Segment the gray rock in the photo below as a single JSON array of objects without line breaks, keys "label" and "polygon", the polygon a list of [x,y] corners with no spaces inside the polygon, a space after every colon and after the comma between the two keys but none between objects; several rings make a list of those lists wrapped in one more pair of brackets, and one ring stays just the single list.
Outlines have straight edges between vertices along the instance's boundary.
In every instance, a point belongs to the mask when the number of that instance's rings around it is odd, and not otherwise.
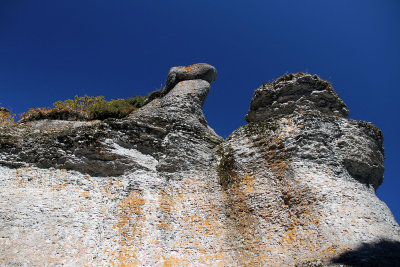
[{"label": "gray rock", "polygon": [[290,114],[294,112],[313,111],[319,111],[323,114],[330,114],[343,117],[347,117],[349,112],[345,104],[334,91],[330,83],[321,79],[316,75],[312,75],[301,73],[289,74],[276,79],[273,83],[264,84],[255,91],[250,104],[250,108],[248,113],[245,117],[248,122],[259,122],[277,115],[281,115]]},{"label": "gray rock", "polygon": [[208,125],[201,110],[211,85],[207,81],[200,79],[195,80],[187,80],[179,82],[167,95],[162,98],[153,101],[137,111],[131,114],[130,118],[134,123],[154,127],[163,127],[166,131],[164,136],[158,142],[161,146],[159,152],[155,154],[160,161],[156,169],[170,172],[175,172],[179,170],[185,170],[208,167],[211,163],[212,157],[212,149],[223,140]]},{"label": "gray rock", "polygon": [[346,119],[347,110],[330,86],[315,76],[301,74],[285,76],[257,91],[253,97],[248,117],[250,124],[238,128],[225,141],[209,127],[202,112],[202,107],[216,73],[213,67],[202,64],[194,69],[201,74],[176,76],[185,71],[180,67],[173,71],[175,82],[166,82],[172,87],[126,118],[95,121],[44,120],[21,123],[0,130],[0,266],[110,266],[220,266],[397,266],[400,261],[400,228],[386,205],[376,197],[375,191],[383,181],[384,161],[383,138],[381,131],[369,123]]},{"label": "gray rock", "polygon": [[[285,257],[279,258],[275,253],[272,261],[263,261],[264,266],[275,262],[287,266],[314,266],[320,260],[322,267],[341,263],[353,266],[374,266],[374,262],[382,262],[383,266],[397,265],[400,261],[400,256],[394,256],[396,252],[391,249],[400,249],[400,229],[387,206],[376,197],[375,191],[383,180],[383,154],[382,133],[372,124],[345,119],[334,115],[324,115],[319,112],[306,111],[282,116],[276,116],[262,122],[249,124],[238,129],[223,143],[223,152],[218,165],[223,167],[229,178],[220,174],[221,183],[230,197],[231,204],[230,215],[227,224],[241,232],[247,232],[247,239],[243,239],[243,235],[233,235],[228,243],[233,244],[235,253],[241,253],[240,245],[253,249],[247,251],[251,258],[270,249],[284,252]],[[368,253],[377,243],[383,246],[380,253]],[[228,169],[224,163],[230,158],[234,159]],[[255,264],[250,259],[241,264]],[[250,223],[253,230],[246,230]],[[256,242],[249,236],[257,236]],[[229,147],[230,155],[226,154]]]},{"label": "gray rock", "polygon": [[[97,176],[112,176],[121,175],[128,170],[137,169],[148,170],[147,158],[152,157],[158,171],[173,172],[209,166],[212,159],[212,149],[223,140],[208,125],[203,114],[202,107],[210,88],[208,80],[212,81],[216,74],[215,68],[207,64],[197,64],[187,67],[176,67],[171,69],[170,73],[177,74],[179,81],[166,95],[149,103],[140,109],[132,113],[129,118],[120,120],[116,119],[110,119],[103,121],[91,121],[43,120],[21,123],[14,129],[12,141],[8,143],[0,153],[1,163],[13,166],[17,162],[24,162],[43,168],[55,167],[61,169],[70,169]],[[197,77],[203,79],[191,79]],[[142,158],[143,162],[136,157]]]},{"label": "gray rock", "polygon": [[174,67],[170,69],[168,74],[167,79],[164,90],[168,91],[175,87],[175,85],[181,81],[199,79],[207,81],[209,84],[216,80],[217,76],[217,72],[214,66],[204,63],[199,63],[187,67],[183,66]]}]

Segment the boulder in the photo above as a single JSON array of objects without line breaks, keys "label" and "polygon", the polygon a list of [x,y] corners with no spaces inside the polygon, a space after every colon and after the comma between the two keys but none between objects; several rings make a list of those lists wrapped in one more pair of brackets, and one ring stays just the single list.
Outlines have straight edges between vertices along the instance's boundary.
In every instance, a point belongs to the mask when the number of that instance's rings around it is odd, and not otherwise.
[{"label": "boulder", "polygon": [[216,80],[217,76],[217,72],[214,66],[204,63],[198,63],[193,65],[188,66],[184,66],[172,67],[169,71],[164,89],[168,92],[175,87],[175,85],[181,81],[190,80],[194,80],[199,79],[207,81],[209,84]]}]

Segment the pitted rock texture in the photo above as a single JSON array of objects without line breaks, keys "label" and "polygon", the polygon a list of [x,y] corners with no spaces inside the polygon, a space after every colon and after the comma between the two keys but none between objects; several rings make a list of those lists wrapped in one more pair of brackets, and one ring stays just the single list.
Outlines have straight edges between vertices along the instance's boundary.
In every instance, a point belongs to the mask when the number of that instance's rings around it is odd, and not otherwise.
[{"label": "pitted rock texture", "polygon": [[334,91],[330,83],[321,79],[317,75],[313,75],[301,73],[289,74],[276,79],[273,83],[264,84],[254,92],[249,111],[246,117],[247,122],[259,122],[278,115],[287,115],[300,112],[309,111],[319,111],[323,114],[347,117],[349,112],[345,104]]},{"label": "pitted rock texture", "polygon": [[[355,121],[329,116],[315,116],[315,114],[292,114],[291,116],[277,117],[261,123],[252,123],[236,130],[222,145],[221,162],[230,157],[230,164],[221,170],[226,192],[231,197],[232,229],[238,228],[244,235],[233,235],[237,255],[245,253],[244,258],[256,259],[259,255],[263,255],[262,263],[268,266],[280,262],[282,266],[315,264],[319,262],[325,265],[333,264],[328,259],[342,251],[350,250],[363,242],[370,243],[376,240],[396,241],[399,246],[400,230],[388,208],[376,197],[375,190],[382,181],[383,165],[383,156],[381,148],[380,135],[369,125],[361,125]],[[365,168],[356,175],[346,162],[355,163],[354,169]],[[247,264],[256,265],[258,261],[242,261]],[[347,148],[341,146],[342,142],[351,142]],[[282,256],[269,258],[271,254]],[[252,239],[256,232],[258,239]],[[352,154],[357,149],[359,155]],[[224,171],[230,174],[223,176]]]},{"label": "pitted rock texture", "polygon": [[[164,95],[151,101],[125,119],[85,122],[42,120],[1,128],[0,197],[0,266],[11,266],[238,266],[400,266],[400,229],[387,206],[376,197],[375,191],[383,180],[383,139],[381,131],[371,124],[347,119],[340,103],[323,94],[313,94],[311,103],[301,99],[302,107],[292,109],[282,103],[282,114],[274,113],[270,93],[255,93],[251,104],[258,103],[249,124],[241,127],[224,140],[208,126],[201,109],[213,80],[197,74],[198,68],[185,69],[189,73]],[[294,75],[278,79],[274,84],[279,87],[279,94],[307,99],[320,87],[296,81],[302,77],[320,82],[319,78],[307,75]],[[312,104],[319,102],[315,95],[332,102],[323,107]],[[209,65],[200,64],[199,68],[210,69]],[[291,78],[293,86],[285,86]]]}]

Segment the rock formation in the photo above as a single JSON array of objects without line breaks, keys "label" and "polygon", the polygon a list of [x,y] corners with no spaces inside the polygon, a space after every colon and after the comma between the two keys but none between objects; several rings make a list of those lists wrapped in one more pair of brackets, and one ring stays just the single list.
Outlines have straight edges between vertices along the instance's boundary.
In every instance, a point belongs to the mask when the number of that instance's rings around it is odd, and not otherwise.
[{"label": "rock formation", "polygon": [[41,266],[45,265],[134,266],[337,266],[395,266],[400,264],[400,229],[387,206],[376,197],[375,191],[383,180],[383,139],[381,131],[369,123],[347,119],[348,109],[329,84],[316,76],[302,73],[286,75],[269,84],[265,84],[255,91],[246,119],[250,124],[241,127],[224,140],[209,127],[201,110],[212,81],[216,79],[216,69],[208,64],[198,64],[187,67],[175,67],[170,70],[164,90],[150,96],[145,106],[131,113],[129,118],[86,121],[38,120],[0,128],[0,265],[16,265]]}]

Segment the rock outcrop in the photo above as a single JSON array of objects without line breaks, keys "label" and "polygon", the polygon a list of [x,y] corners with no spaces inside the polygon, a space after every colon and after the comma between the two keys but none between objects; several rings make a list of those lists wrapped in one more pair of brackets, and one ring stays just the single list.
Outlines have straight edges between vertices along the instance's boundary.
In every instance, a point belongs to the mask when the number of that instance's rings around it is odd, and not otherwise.
[{"label": "rock outcrop", "polygon": [[145,106],[131,113],[128,118],[87,121],[42,120],[2,126],[0,133],[0,264],[38,266],[46,265],[187,266],[321,266],[330,265],[395,266],[400,264],[400,229],[387,206],[376,197],[375,191],[383,181],[383,139],[381,131],[369,123],[347,119],[348,109],[329,84],[315,75],[301,74],[286,75],[269,84],[262,85],[254,94],[246,120],[250,123],[241,127],[224,140],[209,127],[201,110],[212,81],[216,79],[216,69],[208,64],[197,64],[187,67],[175,67],[170,70],[163,92],[152,95]]},{"label": "rock outcrop", "polygon": [[316,75],[310,75],[301,73],[285,75],[277,79],[272,83],[264,84],[256,90],[250,104],[250,109],[246,117],[247,122],[259,122],[271,117],[290,115],[294,113],[302,113],[306,111],[320,112],[323,115],[334,115],[346,118],[349,112],[345,104],[334,91],[330,83],[321,79]]},{"label": "rock outcrop", "polygon": [[[100,121],[89,121],[46,120],[27,122],[22,124],[10,133],[10,142],[4,144],[0,159],[1,163],[11,166],[23,166],[32,165],[42,168],[52,167],[74,170],[96,176],[104,176],[121,175],[127,171],[142,168],[147,170],[151,167],[163,172],[173,172],[197,168],[203,168],[211,165],[213,147],[222,140],[207,124],[202,111],[203,104],[210,88],[210,81],[216,80],[216,69],[208,64],[199,64],[188,67],[175,67],[170,70],[167,81],[175,83],[173,90],[166,88],[167,94],[161,98],[155,99],[123,120],[111,119]],[[145,157],[144,163],[140,161],[140,157]],[[193,74],[188,73],[192,70]]]}]

